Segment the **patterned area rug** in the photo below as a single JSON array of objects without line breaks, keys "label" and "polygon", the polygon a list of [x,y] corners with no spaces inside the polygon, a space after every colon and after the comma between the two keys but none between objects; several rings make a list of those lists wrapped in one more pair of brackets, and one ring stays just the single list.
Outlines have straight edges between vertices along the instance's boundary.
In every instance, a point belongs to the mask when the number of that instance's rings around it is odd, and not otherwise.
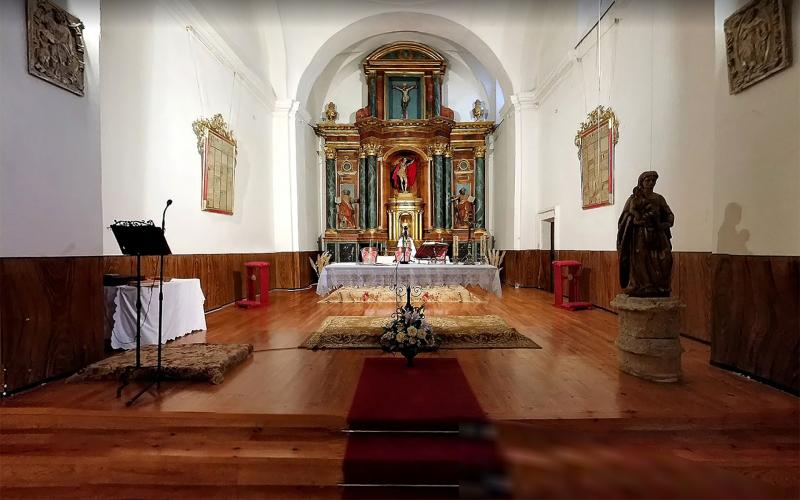
[{"label": "patterned area rug", "polygon": [[[456,316],[426,317],[435,333],[442,337],[441,349],[459,349],[484,348],[493,349],[514,348],[537,349],[542,348],[530,339],[520,334],[497,315],[484,315],[482,316]],[[326,319],[319,331],[314,333],[301,344],[300,348],[311,349],[380,349],[379,338],[383,331],[383,326],[388,323],[389,318],[377,316],[331,316]]]},{"label": "patterned area rug", "polygon": [[[358,287],[344,286],[332,292],[318,303],[394,303],[397,299],[394,290],[387,287]],[[433,286],[423,288],[421,296],[412,296],[412,304],[416,306],[426,303],[479,303],[486,302],[462,286]],[[405,293],[399,299],[401,303],[405,303]]]},{"label": "patterned area rug", "polygon": [[[206,381],[216,385],[223,382],[225,372],[249,358],[253,351],[253,346],[249,344],[169,344],[162,347],[162,378],[168,380],[181,380]],[[69,378],[68,382],[91,380],[118,380],[125,371],[130,371],[135,366],[136,350],[131,350],[110,357],[88,366]],[[156,378],[157,346],[149,345],[141,348],[141,360],[142,368],[131,373],[130,380],[148,380]]]}]

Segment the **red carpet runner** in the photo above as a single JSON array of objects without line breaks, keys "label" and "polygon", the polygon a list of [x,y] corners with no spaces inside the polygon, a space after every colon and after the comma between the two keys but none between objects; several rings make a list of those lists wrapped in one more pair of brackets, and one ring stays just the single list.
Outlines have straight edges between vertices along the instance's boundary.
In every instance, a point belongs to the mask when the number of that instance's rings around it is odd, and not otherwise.
[{"label": "red carpet runner", "polygon": [[406,367],[404,358],[366,358],[348,418],[349,435],[344,464],[345,498],[413,498],[504,497],[502,482],[503,465],[497,447],[488,435],[487,420],[468,384],[456,358],[418,358],[413,368]]}]

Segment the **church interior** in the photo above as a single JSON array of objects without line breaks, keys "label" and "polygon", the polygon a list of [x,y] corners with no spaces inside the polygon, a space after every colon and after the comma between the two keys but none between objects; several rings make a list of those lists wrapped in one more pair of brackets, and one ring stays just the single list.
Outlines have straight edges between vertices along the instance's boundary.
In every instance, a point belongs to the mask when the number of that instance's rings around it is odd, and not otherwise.
[{"label": "church interior", "polygon": [[139,0],[2,0],[0,15],[0,497],[25,498],[800,498],[800,124],[800,0]]}]

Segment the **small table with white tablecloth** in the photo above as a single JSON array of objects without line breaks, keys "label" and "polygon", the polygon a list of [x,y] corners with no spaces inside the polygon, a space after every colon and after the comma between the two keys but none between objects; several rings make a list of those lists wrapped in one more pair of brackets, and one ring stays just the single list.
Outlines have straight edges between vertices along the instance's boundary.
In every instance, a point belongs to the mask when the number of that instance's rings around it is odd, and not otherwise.
[{"label": "small table with white tablecloth", "polygon": [[368,287],[383,286],[413,286],[476,285],[501,297],[502,293],[498,267],[488,265],[436,264],[413,264],[392,265],[349,263],[334,263],[324,267],[319,277],[316,294],[323,296],[342,286]]},{"label": "small table with white tablecloth", "polygon": [[[199,279],[173,279],[163,284],[164,288],[162,327],[162,342],[166,342],[198,330],[206,330],[206,324],[203,306],[205,298],[201,288]],[[136,349],[136,312],[137,291],[136,286],[105,286],[106,328],[106,336],[111,338],[111,346],[115,349]],[[141,291],[142,304],[141,309],[141,345],[158,344],[158,315],[159,311],[158,286],[142,286]]]}]

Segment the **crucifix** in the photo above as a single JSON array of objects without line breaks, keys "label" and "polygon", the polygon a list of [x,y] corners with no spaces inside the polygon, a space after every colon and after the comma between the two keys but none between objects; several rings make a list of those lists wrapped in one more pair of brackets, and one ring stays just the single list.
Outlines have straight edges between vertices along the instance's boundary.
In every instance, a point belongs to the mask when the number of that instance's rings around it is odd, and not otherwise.
[{"label": "crucifix", "polygon": [[393,89],[402,92],[401,105],[402,118],[407,120],[408,116],[408,105],[410,101],[410,91],[417,88],[417,84],[411,84],[405,83],[400,86],[393,86]]}]

